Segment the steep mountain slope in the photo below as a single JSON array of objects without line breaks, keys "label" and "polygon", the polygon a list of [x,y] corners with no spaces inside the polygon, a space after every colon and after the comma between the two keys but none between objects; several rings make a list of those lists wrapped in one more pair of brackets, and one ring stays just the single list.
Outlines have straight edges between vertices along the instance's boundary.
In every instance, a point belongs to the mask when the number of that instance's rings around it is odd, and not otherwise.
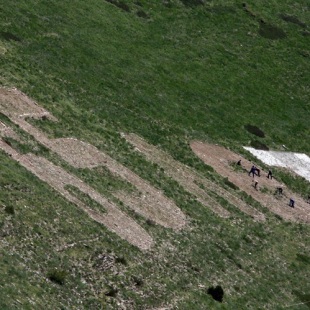
[{"label": "steep mountain slope", "polygon": [[[285,146],[289,150],[310,154],[309,95],[309,6],[307,1],[258,2],[185,0],[141,1],[128,0],[52,1],[5,1],[0,4],[0,149],[1,170],[0,177],[0,309],[206,309],[210,308],[237,309],[282,308],[309,309],[310,224],[282,214],[307,215],[307,203],[293,211],[281,201],[268,189],[253,194],[241,172],[225,161],[219,171],[204,163],[191,149],[192,141],[201,141],[221,145],[253,162],[254,158],[243,149],[243,145],[280,150]],[[307,181],[278,168],[274,170],[275,178],[302,201],[310,192]],[[222,302],[215,300],[211,294],[218,285],[225,291]],[[273,206],[261,204],[260,197],[270,197]],[[234,184],[226,175],[236,177]],[[263,169],[269,168],[261,163],[257,163]]]}]

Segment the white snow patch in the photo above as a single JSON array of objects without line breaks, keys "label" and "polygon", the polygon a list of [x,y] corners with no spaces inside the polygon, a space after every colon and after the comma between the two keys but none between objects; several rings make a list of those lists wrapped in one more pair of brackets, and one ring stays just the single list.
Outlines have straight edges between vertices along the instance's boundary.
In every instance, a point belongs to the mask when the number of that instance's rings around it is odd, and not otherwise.
[{"label": "white snow patch", "polygon": [[253,148],[249,147],[243,147],[248,151],[260,160],[266,164],[270,166],[275,166],[287,168],[292,170],[299,175],[303,177],[310,182],[310,158],[306,154],[289,152],[266,151],[262,150],[257,150]]}]

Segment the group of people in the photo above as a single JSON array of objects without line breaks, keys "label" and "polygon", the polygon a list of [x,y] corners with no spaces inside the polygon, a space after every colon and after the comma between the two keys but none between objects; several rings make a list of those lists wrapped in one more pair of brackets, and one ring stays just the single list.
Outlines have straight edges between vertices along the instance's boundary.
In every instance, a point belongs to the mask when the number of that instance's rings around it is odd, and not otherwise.
[{"label": "group of people", "polygon": [[[259,168],[258,168],[254,165],[253,164],[248,174],[250,177],[252,174],[253,179],[252,181],[255,189],[258,190],[258,181],[256,177],[255,179],[255,176],[259,177],[261,176],[261,172]],[[289,201],[289,206],[293,208],[295,207],[295,200],[292,198],[290,198]],[[277,187],[276,189],[276,193],[280,195],[284,194],[283,193],[283,188],[281,187]],[[267,176],[268,179],[272,179],[273,178],[273,174],[271,170],[269,169]],[[237,165],[241,166],[241,160],[238,160]],[[310,202],[310,196],[309,194],[307,201],[309,204]]]}]

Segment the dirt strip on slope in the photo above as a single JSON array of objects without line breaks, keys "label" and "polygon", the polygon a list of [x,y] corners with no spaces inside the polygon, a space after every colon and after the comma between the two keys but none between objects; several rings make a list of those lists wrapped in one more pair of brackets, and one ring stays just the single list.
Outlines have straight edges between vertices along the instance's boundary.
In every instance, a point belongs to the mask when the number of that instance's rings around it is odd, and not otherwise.
[{"label": "dirt strip on slope", "polygon": [[149,183],[137,175],[127,168],[93,146],[87,143],[74,139],[61,139],[53,140],[53,145],[52,149],[56,152],[65,160],[73,166],[80,168],[91,168],[99,166],[104,166],[108,169],[115,175],[132,184],[139,192],[130,193],[123,191],[114,192],[113,195],[120,199],[127,205],[141,215],[152,220],[166,228],[171,228],[177,230],[182,228],[186,223],[185,215],[175,204],[172,200],[168,199],[161,191],[155,188]]},{"label": "dirt strip on slope", "polygon": [[[41,143],[56,153],[64,160],[74,167],[79,168],[94,168],[100,166],[104,166],[116,176],[132,184],[137,190],[133,192],[127,192],[123,191],[113,192],[113,195],[122,201],[126,205],[141,215],[164,227],[179,230],[186,224],[186,218],[183,212],[177,207],[173,201],[169,199],[160,191],[121,164],[116,161],[106,154],[100,151],[95,147],[82,141],[72,138],[49,139],[41,132],[24,120],[18,119],[18,123],[20,127],[32,135]],[[15,121],[17,119],[11,118]]]},{"label": "dirt strip on slope", "polygon": [[17,141],[21,141],[20,140],[19,136],[15,133],[13,129],[2,122],[0,120],[0,136],[3,137],[8,137],[12,138]]},{"label": "dirt strip on slope", "polygon": [[119,191],[112,194],[119,199],[126,205],[146,218],[151,220],[160,225],[177,230],[182,228],[186,223],[186,218],[184,213],[177,207],[173,201],[164,196],[162,192],[119,163],[90,144],[83,142],[73,138],[50,139],[42,132],[27,122],[26,118],[40,118],[44,117],[54,121],[57,119],[21,92],[15,89],[8,89],[0,88],[0,112],[8,116],[14,123],[19,125],[22,129],[31,135],[39,142],[60,156],[71,165],[77,168],[93,168],[99,166],[104,166],[117,176],[132,184],[137,190],[131,193]]},{"label": "dirt strip on slope", "polygon": [[136,150],[144,154],[148,160],[156,163],[163,168],[168,175],[174,179],[187,191],[196,196],[198,201],[199,201],[204,205],[208,207],[217,214],[223,217],[227,217],[231,214],[211,197],[208,194],[204,189],[200,188],[197,184],[202,184],[206,189],[214,192],[226,199],[226,200],[245,213],[249,215],[258,221],[264,221],[265,219],[264,215],[252,207],[248,205],[238,197],[215,183],[206,179],[185,165],[175,160],[168,154],[149,144],[140,137],[134,134],[128,134],[122,133],[123,137],[136,148]]},{"label": "dirt strip on slope", "polygon": [[[8,145],[4,141],[0,140],[0,148],[40,179],[48,184],[64,196],[69,201],[75,204],[88,214],[90,218],[102,224],[125,240],[143,250],[149,249],[153,243],[151,236],[139,225],[125,214],[118,209],[118,207],[103,197],[97,192],[78,178],[68,173],[60,167],[56,166],[47,160],[32,154],[21,155]],[[98,203],[108,212],[106,213],[101,213],[91,209],[64,188],[68,185],[74,186]]]},{"label": "dirt strip on slope", "polygon": [[[274,178],[269,180],[267,177],[267,172],[265,172],[261,169],[261,177],[254,177],[259,183],[257,191],[253,186],[253,179],[247,172],[235,171],[231,165],[231,163],[237,163],[237,161],[241,159],[242,166],[249,171],[253,164],[241,156],[221,146],[208,144],[197,141],[192,141],[191,147],[195,154],[207,164],[212,166],[217,172],[228,179],[263,205],[286,220],[310,223],[310,205],[301,197],[288,189],[284,188],[284,195],[273,195],[277,187],[283,187],[283,185]],[[290,197],[293,197],[295,201],[295,208],[288,207],[288,202]]]}]

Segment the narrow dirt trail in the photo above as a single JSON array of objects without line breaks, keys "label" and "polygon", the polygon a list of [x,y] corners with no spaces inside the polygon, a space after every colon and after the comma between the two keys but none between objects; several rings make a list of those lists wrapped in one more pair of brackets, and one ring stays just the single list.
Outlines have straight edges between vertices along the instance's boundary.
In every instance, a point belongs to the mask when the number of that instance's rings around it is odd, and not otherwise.
[{"label": "narrow dirt trail", "polygon": [[[242,165],[248,172],[253,164],[253,163],[225,148],[217,145],[212,145],[193,140],[191,147],[195,154],[207,164],[212,166],[217,172],[228,179],[263,205],[286,220],[310,223],[310,205],[305,202],[303,198],[288,189],[284,188],[284,195],[273,195],[277,187],[283,187],[283,185],[274,178],[272,180],[267,178],[267,172],[265,172],[261,169],[261,177],[255,177],[258,182],[258,191],[253,186],[253,178],[246,172],[240,172],[236,171],[232,168],[231,163],[237,163],[237,161],[241,159]],[[295,203],[295,208],[288,207],[288,201],[290,197],[294,197]]]}]

